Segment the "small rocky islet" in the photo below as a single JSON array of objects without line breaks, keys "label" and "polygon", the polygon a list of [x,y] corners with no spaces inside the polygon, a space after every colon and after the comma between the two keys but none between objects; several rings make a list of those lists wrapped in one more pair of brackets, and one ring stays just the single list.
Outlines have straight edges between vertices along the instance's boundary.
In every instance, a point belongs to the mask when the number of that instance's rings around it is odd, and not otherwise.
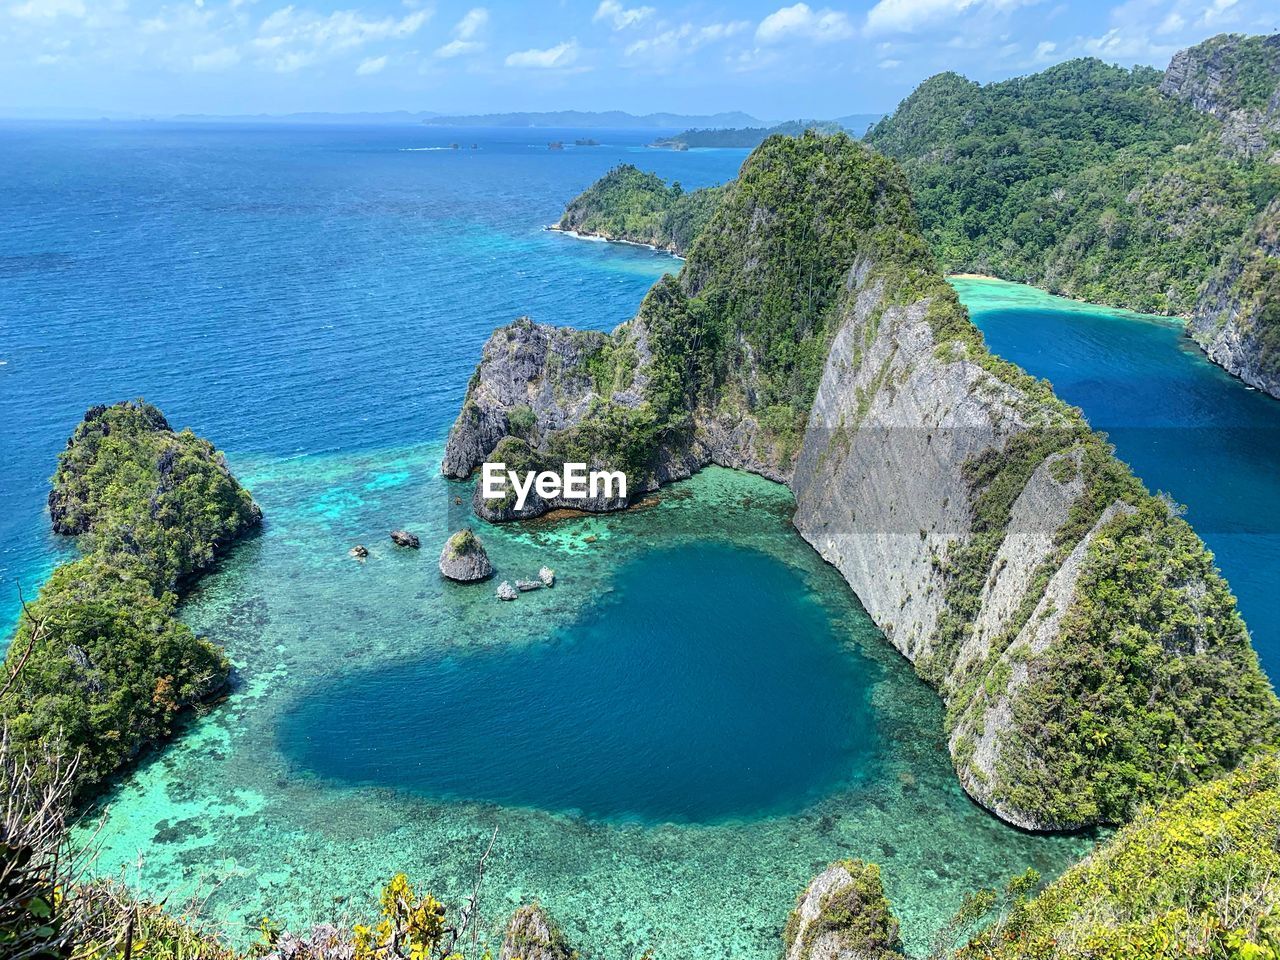
[{"label": "small rocky islet", "polygon": [[483,544],[470,528],[456,532],[448,538],[442,549],[439,560],[439,568],[442,575],[450,580],[466,583],[482,581],[492,576],[494,570]]}]

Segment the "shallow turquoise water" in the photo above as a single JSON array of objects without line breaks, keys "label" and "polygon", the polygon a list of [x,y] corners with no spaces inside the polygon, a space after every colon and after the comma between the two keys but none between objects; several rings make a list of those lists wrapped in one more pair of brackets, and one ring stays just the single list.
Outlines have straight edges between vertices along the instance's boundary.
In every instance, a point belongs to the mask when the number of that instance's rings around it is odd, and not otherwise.
[{"label": "shallow turquoise water", "polygon": [[[98,869],[118,869],[150,891],[214,890],[208,908],[243,937],[264,910],[295,922],[343,916],[371,904],[378,882],[400,869],[455,900],[469,888],[474,862],[496,826],[499,838],[486,875],[485,920],[492,930],[523,900],[539,896],[589,957],[633,957],[650,945],[662,956],[762,958],[775,957],[786,912],[809,878],[833,858],[859,855],[880,862],[910,943],[918,950],[966,892],[1031,865],[1053,875],[1089,845],[1084,839],[1027,837],[972,806],[955,781],[945,749],[939,701],[884,642],[840,578],[793,532],[789,492],[757,477],[712,468],[625,514],[481,530],[499,577],[529,576],[544,563],[557,569],[559,584],[501,604],[488,584],[469,588],[441,581],[434,556],[460,510],[450,495],[466,491],[438,478],[439,445],[401,450],[252,464],[243,471],[270,518],[263,535],[239,547],[186,605],[189,621],[226,643],[237,665],[239,688],[228,701],[141,769],[112,796]],[[584,792],[539,761],[542,750],[566,751],[577,711]],[[328,735],[309,753],[292,740],[299,714],[330,713]],[[467,725],[500,726],[520,702],[533,704],[529,728],[479,737]],[[447,757],[447,771],[375,774],[384,761]],[[668,785],[660,763],[650,764],[654,787],[626,751],[656,746],[675,764]],[[648,701],[678,712],[661,730],[628,729]],[[400,524],[424,536],[419,552],[393,548],[384,531]],[[760,724],[779,723],[757,749],[775,783],[761,783],[752,770]],[[587,666],[603,675],[596,704],[590,678],[555,676]],[[345,554],[359,540],[373,552],[363,565]],[[690,675],[673,678],[661,654],[674,656]],[[639,606],[648,611],[649,623],[622,620]],[[696,744],[677,741],[701,717]],[[373,752],[345,763],[357,741]],[[446,682],[444,704],[413,703],[439,693]]]},{"label": "shallow turquoise water", "polygon": [[[539,644],[462,655],[441,651],[396,670],[359,671],[306,692],[281,724],[281,752],[301,768],[334,780],[362,785],[395,787],[433,798],[488,802],[648,823],[705,822],[799,812],[828,791],[877,774],[878,748],[869,691],[879,678],[878,666],[842,643],[829,612],[797,571],[766,553],[711,540],[647,551],[613,572],[614,588],[570,624],[553,624]],[[563,578],[559,589],[579,588]],[[461,584],[455,590],[490,590]]]}]

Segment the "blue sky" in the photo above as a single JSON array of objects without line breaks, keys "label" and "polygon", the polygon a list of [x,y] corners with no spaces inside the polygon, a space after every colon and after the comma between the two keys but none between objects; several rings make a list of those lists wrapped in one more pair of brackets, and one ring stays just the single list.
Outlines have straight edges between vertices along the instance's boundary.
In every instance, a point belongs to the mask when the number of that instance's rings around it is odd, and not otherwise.
[{"label": "blue sky", "polygon": [[742,109],[768,120],[888,111],[922,79],[947,68],[984,81],[1026,73],[1069,58],[1088,54],[1125,65],[1140,62],[1161,66],[1178,49],[1220,32],[1272,32],[1280,28],[1280,5],[1273,0],[1127,0],[1121,3],[1044,0],[886,0],[839,3],[739,0],[565,0],[543,3],[401,0],[0,0],[0,115],[145,115],[409,109],[457,112],[563,109],[702,112]]}]

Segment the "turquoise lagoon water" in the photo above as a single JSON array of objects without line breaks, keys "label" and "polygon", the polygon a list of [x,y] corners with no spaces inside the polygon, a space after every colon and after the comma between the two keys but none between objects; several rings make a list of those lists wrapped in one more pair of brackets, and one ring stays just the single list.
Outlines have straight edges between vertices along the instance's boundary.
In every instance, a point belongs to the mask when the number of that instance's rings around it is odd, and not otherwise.
[{"label": "turquoise lagoon water", "polygon": [[707,822],[803,810],[822,794],[875,770],[876,734],[869,690],[878,679],[876,664],[841,644],[831,615],[799,572],[773,556],[734,544],[697,541],[648,551],[612,572],[612,588],[570,624],[558,625],[536,644],[500,647],[474,656],[441,650],[399,669],[357,672],[303,695],[281,728],[281,751],[301,767],[336,780],[411,789],[422,795],[651,822]]},{"label": "turquoise lagoon water", "polygon": [[[882,639],[843,583],[792,531],[789,492],[759,478],[713,468],[624,514],[480,530],[501,578],[528,577],[544,564],[557,569],[558,585],[504,604],[483,588],[441,582],[432,550],[400,551],[379,535],[393,518],[437,541],[461,489],[437,477],[438,444],[399,452],[317,457],[241,468],[272,519],[262,536],[239,547],[186,604],[189,622],[229,645],[240,675],[237,693],[124,783],[111,798],[98,869],[119,869],[147,890],[213,890],[208,908],[233,931],[246,931],[266,908],[289,919],[344,917],[369,904],[389,870],[402,869],[456,901],[470,888],[475,862],[496,827],[499,839],[486,874],[485,920],[497,925],[520,901],[539,896],[589,957],[634,957],[650,946],[666,957],[773,957],[788,908],[811,875],[835,857],[863,856],[880,862],[913,946],[919,949],[966,891],[1032,865],[1052,875],[1087,847],[1085,839],[1027,837],[973,807],[957,785],[945,752],[940,704]],[[358,539],[373,553],[362,565],[344,553]]]},{"label": "turquoise lagoon water", "polygon": [[[66,548],[47,533],[46,479],[68,431],[89,404],[143,394],[224,448],[267,512],[264,533],[238,547],[184,604],[184,617],[226,646],[237,668],[233,694],[106,796],[97,867],[155,895],[207,895],[207,910],[241,941],[265,911],[293,924],[363,915],[386,876],[400,869],[456,902],[471,885],[476,860],[497,828],[482,908],[492,933],[518,903],[540,896],[588,957],[629,958],[652,946],[661,957],[776,957],[784,916],[806,880],[833,858],[859,855],[881,863],[910,947],[919,950],[965,892],[1033,865],[1050,876],[1088,847],[1087,839],[1030,837],[1003,826],[966,801],[946,758],[940,705],[878,634],[844,584],[791,530],[788,492],[761,479],[711,469],[623,515],[480,529],[502,577],[529,577],[544,563],[558,569],[560,585],[500,605],[489,588],[443,584],[434,567],[434,546],[467,518],[464,489],[438,478],[441,444],[487,332],[517,315],[605,330],[630,316],[649,285],[676,261],[644,249],[576,241],[542,231],[567,199],[623,159],[694,186],[731,178],[743,151],[646,151],[636,133],[607,134],[604,147],[547,151],[546,139],[575,140],[574,132],[111,125],[0,128],[0,328],[0,440],[7,480],[0,488],[0,575],[33,588]],[[1125,401],[1124,370],[1142,371],[1145,402],[1174,417],[1189,392],[1212,414],[1273,409],[1182,347],[1176,329],[1037,298],[1010,304],[1005,289],[961,287],[996,348],[1053,380],[1095,419]],[[1254,521],[1255,500],[1220,496],[1239,464],[1274,462],[1266,448],[1233,447],[1206,477],[1186,440],[1154,480],[1199,511],[1224,510],[1223,526]],[[1280,600],[1240,590],[1266,658]],[[1234,556],[1206,532],[1234,584],[1276,570],[1263,554]],[[394,550],[384,534],[399,525],[423,535],[422,552]],[[1248,475],[1264,496],[1275,484],[1261,469]],[[357,541],[372,549],[363,565],[345,553]],[[478,149],[431,150],[458,139]]]}]

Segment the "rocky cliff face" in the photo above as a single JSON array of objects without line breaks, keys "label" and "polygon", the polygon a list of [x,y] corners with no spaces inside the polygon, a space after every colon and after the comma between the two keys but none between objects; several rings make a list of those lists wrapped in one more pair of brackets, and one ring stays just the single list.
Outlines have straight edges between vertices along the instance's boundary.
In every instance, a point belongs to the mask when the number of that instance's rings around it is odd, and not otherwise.
[{"label": "rocky cliff face", "polygon": [[[975,799],[1007,821],[1035,830],[1123,821],[1135,804],[1226,770],[1280,732],[1280,711],[1212,559],[1188,526],[1144,488],[1046,384],[991,356],[952,291],[934,271],[912,217],[907,190],[891,165],[841,138],[776,139],[757,149],[695,245],[679,281],[662,280],[647,297],[636,320],[578,350],[548,348],[586,335],[520,323],[491,338],[449,442],[445,472],[463,477],[483,459],[514,453],[546,466],[576,458],[627,468],[646,490],[712,462],[759,472],[792,486],[797,530],[846,578],[884,634],[948,703],[948,743],[960,780]],[[476,502],[481,515],[508,519],[509,505]]]},{"label": "rocky cliff face", "polygon": [[815,878],[801,895],[784,931],[785,960],[892,960],[902,957],[898,923],[885,896],[878,866],[857,860],[845,860],[834,863]]},{"label": "rocky cliff face", "polygon": [[1197,110],[1215,117],[1222,122],[1221,141],[1231,150],[1249,157],[1261,157],[1273,163],[1280,163],[1280,34],[1263,37],[1223,35],[1174,54],[1159,89],[1163,94],[1188,103]]},{"label": "rocky cliff face", "polygon": [[1226,255],[1220,268],[1210,280],[1198,301],[1189,328],[1190,334],[1213,361],[1248,384],[1280,398],[1280,291],[1280,200],[1272,202],[1259,217],[1253,228],[1237,247]]},{"label": "rocky cliff face", "polygon": [[500,949],[499,960],[575,960],[579,955],[568,946],[560,930],[538,903],[521,906],[511,917]]}]

